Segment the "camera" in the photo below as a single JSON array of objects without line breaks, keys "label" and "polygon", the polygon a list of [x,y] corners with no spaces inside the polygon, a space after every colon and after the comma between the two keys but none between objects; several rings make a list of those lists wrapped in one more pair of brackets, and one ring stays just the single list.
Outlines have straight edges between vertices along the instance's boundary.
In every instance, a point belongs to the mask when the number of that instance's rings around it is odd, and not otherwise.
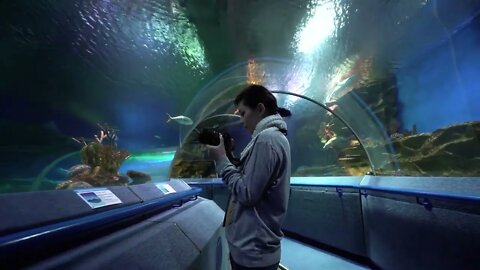
[{"label": "camera", "polygon": [[224,137],[225,138],[224,134],[215,130],[209,129],[203,129],[198,135],[198,141],[203,144],[211,145],[216,146],[220,144],[220,135],[221,133]]},{"label": "camera", "polygon": [[220,133],[223,137],[224,141],[224,149],[225,147],[227,157],[230,161],[230,162],[236,166],[240,166],[240,160],[234,156],[233,152],[235,147],[234,144],[233,139],[229,133],[225,131],[220,132],[216,130],[210,129],[202,129],[198,134],[198,141],[203,144],[218,146],[220,143]]}]

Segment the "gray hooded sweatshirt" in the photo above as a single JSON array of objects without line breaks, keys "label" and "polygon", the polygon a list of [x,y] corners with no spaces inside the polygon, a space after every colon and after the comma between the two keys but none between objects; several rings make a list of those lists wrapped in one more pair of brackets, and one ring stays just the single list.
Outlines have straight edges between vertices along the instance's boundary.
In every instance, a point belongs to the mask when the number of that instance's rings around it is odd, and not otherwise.
[{"label": "gray hooded sweatshirt", "polygon": [[221,176],[224,183],[228,186],[231,196],[226,216],[226,236],[229,244],[230,252],[235,262],[245,267],[265,267],[279,262],[281,253],[280,242],[283,236],[281,227],[286,215],[289,196],[291,165],[289,142],[282,132],[286,132],[287,126],[279,114],[265,117],[258,123],[250,141],[241,154],[241,165],[237,168],[225,158],[217,161],[216,165],[217,173]]}]

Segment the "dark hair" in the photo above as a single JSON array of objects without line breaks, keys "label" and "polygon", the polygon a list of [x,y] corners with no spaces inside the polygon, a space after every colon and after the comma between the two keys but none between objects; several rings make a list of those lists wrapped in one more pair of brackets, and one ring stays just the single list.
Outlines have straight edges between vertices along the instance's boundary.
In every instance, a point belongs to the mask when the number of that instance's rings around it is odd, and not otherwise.
[{"label": "dark hair", "polygon": [[268,115],[280,114],[282,117],[286,117],[291,116],[291,112],[287,109],[283,108],[279,108],[277,105],[277,101],[275,97],[268,89],[263,86],[259,85],[249,85],[240,92],[235,99],[234,104],[237,105],[242,102],[245,105],[253,109],[255,109],[259,103],[262,103],[265,107]]}]

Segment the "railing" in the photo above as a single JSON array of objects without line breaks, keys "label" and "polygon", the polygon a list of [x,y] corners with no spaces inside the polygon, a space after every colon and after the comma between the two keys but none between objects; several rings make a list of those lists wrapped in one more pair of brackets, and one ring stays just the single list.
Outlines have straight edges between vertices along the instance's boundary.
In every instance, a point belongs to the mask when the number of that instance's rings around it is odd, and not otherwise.
[{"label": "railing", "polygon": [[40,247],[54,243],[60,239],[64,241],[74,236],[100,228],[103,226],[111,225],[121,221],[127,219],[153,211],[158,210],[165,210],[173,207],[177,207],[188,201],[195,200],[201,192],[201,188],[192,188],[192,189],[172,194],[149,201],[90,215],[61,222],[40,227],[10,234],[0,237],[0,254],[12,253],[16,250],[33,246]]},{"label": "railing", "polygon": [[[464,194],[451,192],[437,191],[403,188],[395,188],[381,187],[363,184],[361,182],[362,177],[291,177],[291,187],[324,187],[335,188],[340,194],[342,188],[347,188],[358,189],[360,194],[366,198],[368,195],[368,191],[379,192],[402,195],[417,197],[417,202],[425,206],[428,206],[427,198],[434,199],[444,199],[475,202],[480,202],[480,195],[472,194]],[[224,185],[220,178],[211,178],[209,179],[196,179],[192,181],[187,181],[188,184],[199,185]]]}]

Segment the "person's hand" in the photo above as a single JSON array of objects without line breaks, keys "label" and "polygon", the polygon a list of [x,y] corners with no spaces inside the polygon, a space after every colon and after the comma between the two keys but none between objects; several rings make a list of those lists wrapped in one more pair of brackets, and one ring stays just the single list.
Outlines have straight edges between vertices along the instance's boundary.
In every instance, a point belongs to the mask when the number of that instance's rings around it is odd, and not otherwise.
[{"label": "person's hand", "polygon": [[226,157],[226,153],[225,149],[223,136],[220,133],[220,141],[219,145],[215,146],[210,145],[206,145],[206,148],[208,157],[209,157],[217,161],[218,159],[219,161],[222,157]]}]

